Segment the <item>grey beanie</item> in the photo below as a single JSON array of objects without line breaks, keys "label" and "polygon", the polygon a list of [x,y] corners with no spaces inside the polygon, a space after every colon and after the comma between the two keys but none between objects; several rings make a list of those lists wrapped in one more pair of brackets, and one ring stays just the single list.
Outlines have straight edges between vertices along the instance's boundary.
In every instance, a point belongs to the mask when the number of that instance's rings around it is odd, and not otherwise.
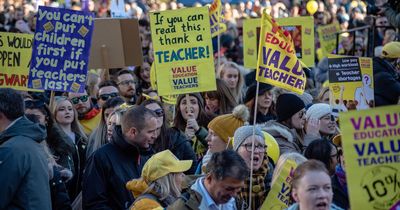
[{"label": "grey beanie", "polygon": [[[246,125],[247,126],[243,126],[237,129],[234,134],[233,146],[233,150],[237,151],[243,142],[249,137],[253,135],[253,128],[254,126]],[[255,126],[255,130],[255,135],[262,137],[264,140],[264,135],[261,130],[258,126]]]}]

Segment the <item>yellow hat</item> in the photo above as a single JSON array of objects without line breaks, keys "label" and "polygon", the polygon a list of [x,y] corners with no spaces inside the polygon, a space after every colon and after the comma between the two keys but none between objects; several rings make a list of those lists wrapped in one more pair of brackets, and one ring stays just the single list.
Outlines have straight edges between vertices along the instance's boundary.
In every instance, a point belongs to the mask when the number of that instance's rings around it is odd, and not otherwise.
[{"label": "yellow hat", "polygon": [[148,183],[156,180],[170,173],[175,173],[184,172],[190,169],[190,168],[192,164],[192,160],[178,160],[178,158],[169,150],[165,150],[163,151],[158,153],[152,156],[145,164],[142,171],[142,176]]},{"label": "yellow hat", "polygon": [[382,57],[387,58],[400,58],[400,42],[389,42],[383,47],[382,52]]},{"label": "yellow hat", "polygon": [[332,141],[336,146],[341,147],[342,147],[342,143],[341,134],[339,134],[335,136],[332,140]]}]

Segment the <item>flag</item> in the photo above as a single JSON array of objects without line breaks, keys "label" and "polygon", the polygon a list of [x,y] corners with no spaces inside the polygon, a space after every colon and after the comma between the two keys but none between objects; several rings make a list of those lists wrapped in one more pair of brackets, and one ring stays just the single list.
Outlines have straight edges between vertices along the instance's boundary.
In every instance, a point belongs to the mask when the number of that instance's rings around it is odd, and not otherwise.
[{"label": "flag", "polygon": [[267,14],[264,9],[261,21],[261,30],[259,43],[256,80],[260,82],[266,83],[300,94],[304,93],[306,82],[306,77],[302,67],[302,63],[296,56],[295,47],[291,36],[289,32],[282,29],[272,17]]},{"label": "flag", "polygon": [[221,0],[214,0],[209,9],[210,23],[211,32],[211,36],[214,37],[223,32],[227,30],[224,17],[222,11],[222,5]]}]

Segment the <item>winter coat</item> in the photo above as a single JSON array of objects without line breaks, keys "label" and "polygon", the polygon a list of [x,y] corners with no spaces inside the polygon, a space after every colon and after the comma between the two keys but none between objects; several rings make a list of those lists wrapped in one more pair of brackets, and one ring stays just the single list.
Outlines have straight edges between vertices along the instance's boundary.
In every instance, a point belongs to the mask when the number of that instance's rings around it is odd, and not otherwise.
[{"label": "winter coat", "polygon": [[1,182],[0,193],[0,209],[30,209],[51,210],[51,202],[49,182],[49,172],[47,158],[42,145],[40,143],[45,139],[46,135],[44,127],[38,124],[33,123],[25,117],[16,120],[12,126],[0,133],[0,178]]},{"label": "winter coat", "polygon": [[280,149],[280,154],[286,153],[289,152],[293,152],[302,153],[304,149],[304,147],[302,143],[301,142],[301,138],[294,129],[290,129],[284,125],[274,120],[270,121],[269,121],[264,125],[263,125],[262,129],[274,137],[278,144]]},{"label": "winter coat", "polygon": [[338,206],[344,209],[349,209],[350,207],[349,199],[348,195],[339,183],[337,175],[336,174],[331,177],[332,182],[333,200],[332,202]]},{"label": "winter coat", "polygon": [[61,176],[59,169],[55,166],[53,168],[53,177],[50,181],[51,198],[52,202],[52,209],[55,210],[71,210],[71,202],[64,182]]},{"label": "winter coat", "polygon": [[47,141],[50,149],[55,157],[58,164],[65,168],[70,170],[73,174],[72,179],[67,182],[66,185],[69,195],[70,199],[73,201],[82,189],[81,182],[82,184],[82,178],[83,170],[85,166],[86,154],[86,138],[82,137],[75,133],[76,137],[74,145],[72,141],[56,123],[48,133]]},{"label": "winter coat", "polygon": [[383,59],[378,57],[374,57],[373,60],[374,84],[374,94],[375,106],[393,105],[397,104],[400,96],[400,79],[398,74],[394,68],[392,64]]},{"label": "winter coat", "polygon": [[[300,210],[299,208],[299,204],[297,203],[295,203],[288,208],[286,209],[289,210]],[[343,209],[333,204],[332,203],[329,209],[332,210],[343,210]]]},{"label": "winter coat", "polygon": [[120,126],[116,126],[113,135],[112,141],[94,152],[88,160],[83,177],[83,188],[82,195],[83,209],[126,209],[134,202],[134,198],[131,193],[127,190],[125,186],[128,181],[140,177],[142,169],[145,163],[154,153],[153,151],[142,151],[136,146],[129,144],[124,138]]}]

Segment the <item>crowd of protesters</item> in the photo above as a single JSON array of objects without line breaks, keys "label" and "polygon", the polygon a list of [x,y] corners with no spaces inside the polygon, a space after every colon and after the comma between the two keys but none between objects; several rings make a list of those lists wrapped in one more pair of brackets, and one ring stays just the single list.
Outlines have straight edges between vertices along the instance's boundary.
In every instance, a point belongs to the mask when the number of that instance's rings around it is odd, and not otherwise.
[{"label": "crowd of protesters", "polygon": [[[106,79],[96,70],[89,70],[86,90],[82,93],[65,93],[57,92],[54,98],[49,93],[25,92],[0,87],[0,179],[3,184],[0,189],[0,209],[193,209],[259,209],[268,195],[283,166],[289,158],[299,164],[292,178],[292,198],[289,209],[350,209],[343,152],[342,151],[340,127],[335,110],[329,105],[330,93],[326,85],[328,66],[327,58],[316,56],[315,67],[306,70],[307,80],[306,92],[302,96],[267,84],[260,84],[256,93],[255,73],[243,67],[243,50],[242,25],[244,19],[260,17],[264,8],[275,18],[307,16],[306,1],[272,0],[239,2],[235,4],[224,3],[222,7],[228,30],[220,36],[221,49],[215,47],[214,55],[221,60],[221,65],[215,67],[217,90],[208,92],[179,95],[174,103],[158,95],[150,80],[150,66],[154,61],[148,12],[184,8],[184,4],[173,1],[125,1],[125,10],[129,16],[139,19],[143,65],[110,70],[110,79]],[[400,93],[400,54],[399,29],[392,17],[387,17],[386,0],[374,1],[379,10],[376,15],[367,13],[368,3],[360,0],[327,0],[318,2],[318,9],[314,16],[314,28],[337,22],[342,31],[365,26],[372,26],[374,38],[372,42],[366,29],[340,34],[339,53],[344,55],[361,56],[373,56],[375,106],[399,105]],[[68,8],[76,10],[87,9],[99,17],[110,17],[110,1],[61,1],[43,0],[39,1],[0,0],[0,31],[15,33],[34,33],[36,12],[39,5]],[[316,187],[319,193],[312,193],[305,189],[311,185]],[[315,51],[321,47],[316,34],[315,39]],[[277,147],[267,147],[267,141],[274,141]],[[215,37],[212,44],[218,44]],[[197,3],[189,6],[202,6]]]}]

